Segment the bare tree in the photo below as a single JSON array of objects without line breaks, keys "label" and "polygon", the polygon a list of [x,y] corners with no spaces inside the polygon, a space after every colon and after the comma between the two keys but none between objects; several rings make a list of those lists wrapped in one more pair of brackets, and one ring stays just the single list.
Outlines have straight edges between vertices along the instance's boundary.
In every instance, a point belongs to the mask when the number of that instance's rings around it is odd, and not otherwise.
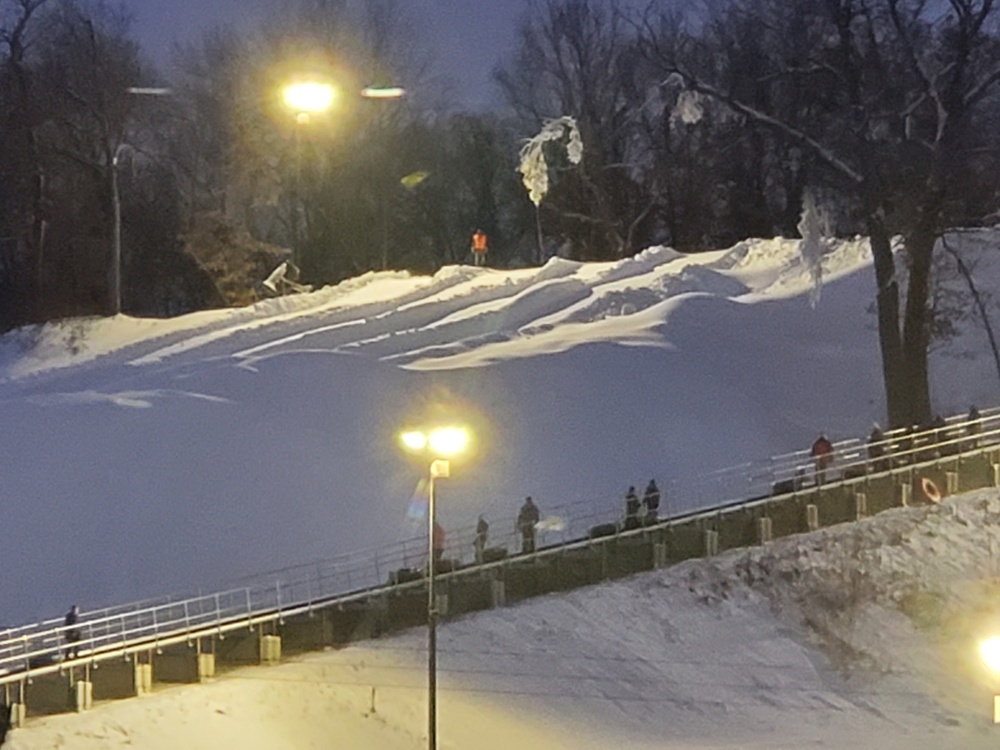
[{"label": "bare tree", "polygon": [[497,78],[507,102],[527,132],[536,133],[545,121],[568,115],[578,123],[588,157],[577,167],[564,166],[543,209],[548,214],[546,230],[573,244],[575,257],[582,259],[620,257],[635,249],[654,207],[655,194],[646,183],[650,170],[648,142],[638,137],[640,123],[636,117],[645,96],[641,69],[622,5],[618,0],[534,0],[519,32],[519,48],[513,59],[497,71]]},{"label": "bare tree", "polygon": [[[765,128],[810,157],[810,179],[837,188],[846,203],[856,204],[871,240],[877,285],[878,321],[889,422],[897,426],[927,421],[931,412],[927,366],[930,323],[929,300],[932,256],[937,238],[948,225],[960,175],[973,158],[968,145],[974,116],[991,99],[1000,76],[1000,53],[990,27],[996,16],[994,0],[950,0],[946,12],[938,14],[923,0],[807,0],[791,7],[786,3],[752,3],[737,0],[719,9],[710,24],[725,26],[756,13],[768,38],[750,75],[741,75],[734,59],[698,54],[705,38],[693,34],[679,44],[662,45],[653,20],[646,23],[645,49],[667,80],[727,107],[735,116]],[[906,288],[903,292],[890,240],[898,232],[905,240]]]}]

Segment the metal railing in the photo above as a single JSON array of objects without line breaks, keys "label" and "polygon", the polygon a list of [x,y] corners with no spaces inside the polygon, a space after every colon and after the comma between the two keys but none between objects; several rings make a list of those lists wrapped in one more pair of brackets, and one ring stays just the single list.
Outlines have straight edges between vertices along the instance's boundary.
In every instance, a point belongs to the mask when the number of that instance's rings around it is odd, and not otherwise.
[{"label": "metal railing", "polygon": [[[187,596],[166,596],[79,613],[79,622],[67,627],[61,618],[0,630],[0,685],[58,669],[69,662],[88,662],[170,644],[286,617],[336,603],[360,600],[391,587],[394,574],[402,570],[412,571],[413,585],[421,585],[420,574],[426,564],[427,538],[415,538],[384,548],[359,551],[256,575],[225,591]],[[1000,409],[985,410],[974,422],[958,415],[930,428],[887,431],[876,444],[855,438],[834,442],[833,462],[826,469],[826,484],[860,481],[874,473],[904,471],[998,449],[1000,445]],[[671,498],[668,483],[660,503],[663,524],[735,506],[752,506],[778,494],[816,487],[817,478],[813,459],[805,449],[721,470],[705,476],[702,484],[716,491],[713,504],[701,503],[702,489],[696,487],[687,498]],[[548,507],[538,530],[537,556],[589,543],[590,530],[600,524],[614,523],[623,530],[624,502],[608,503],[578,502]],[[451,531],[443,557],[463,565],[473,557],[474,527]],[[513,516],[493,523],[490,544],[517,553],[521,540]],[[66,640],[71,630],[80,637],[74,644]]]}]

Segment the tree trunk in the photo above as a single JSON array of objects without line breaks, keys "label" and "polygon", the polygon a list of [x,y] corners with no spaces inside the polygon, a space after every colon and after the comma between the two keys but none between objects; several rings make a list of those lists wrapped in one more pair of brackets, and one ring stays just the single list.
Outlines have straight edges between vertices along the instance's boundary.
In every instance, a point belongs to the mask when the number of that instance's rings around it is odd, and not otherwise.
[{"label": "tree trunk", "polygon": [[903,327],[903,350],[904,378],[909,424],[928,424],[931,418],[931,409],[928,372],[928,351],[930,331],[930,318],[928,306],[932,257],[937,235],[930,227],[919,225],[905,235],[906,251],[909,258],[909,278]]},{"label": "tree trunk", "polygon": [[888,418],[891,428],[910,425],[907,394],[903,384],[903,348],[899,323],[899,291],[890,239],[886,229],[878,216],[872,215],[868,219],[869,233],[877,284],[877,314],[883,376]]}]

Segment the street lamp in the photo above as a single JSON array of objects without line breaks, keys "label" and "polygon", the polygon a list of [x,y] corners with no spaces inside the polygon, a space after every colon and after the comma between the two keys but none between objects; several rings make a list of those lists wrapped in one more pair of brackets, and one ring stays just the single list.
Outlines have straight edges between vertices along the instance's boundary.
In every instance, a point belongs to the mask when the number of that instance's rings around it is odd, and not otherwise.
[{"label": "street lamp", "polygon": [[[125,149],[132,148],[128,143],[120,142],[116,147],[112,155],[111,164],[111,187],[113,207],[113,250],[112,267],[113,313],[117,316],[121,311],[122,250],[121,241],[121,205],[118,175],[118,167],[120,158]],[[157,87],[127,87],[124,93],[136,96],[169,96],[173,94],[172,89]]]},{"label": "street lamp", "polygon": [[425,430],[412,430],[403,432],[400,436],[401,443],[408,451],[430,457],[428,492],[428,604],[427,611],[428,635],[428,750],[436,750],[436,636],[437,604],[435,597],[435,564],[434,531],[436,524],[435,479],[450,477],[450,459],[465,452],[469,445],[471,437],[467,428],[456,426],[446,426]]},{"label": "street lamp", "polygon": [[337,89],[331,84],[326,82],[305,80],[292,83],[283,88],[282,97],[286,107],[293,112],[297,123],[302,124],[308,124],[312,116],[323,113],[331,108],[337,97]]},{"label": "street lamp", "polygon": [[[980,641],[979,648],[980,655],[985,665],[992,674],[995,682],[997,677],[1000,676],[1000,636],[994,636]],[[994,693],[993,700],[993,724],[1000,723],[1000,695]]]},{"label": "street lamp", "polygon": [[113,275],[112,285],[113,289],[113,313],[117,316],[121,311],[121,288],[122,266],[121,257],[122,253],[121,242],[121,208],[120,191],[118,179],[118,167],[120,158],[124,150],[132,147],[123,142],[117,146],[112,156],[111,167],[111,183],[113,203],[113,257],[112,261]]},{"label": "street lamp", "polygon": [[300,265],[300,246],[301,242],[299,214],[304,213],[301,186],[302,159],[301,128],[307,126],[314,116],[324,113],[332,107],[338,98],[338,89],[326,80],[296,80],[284,86],[282,90],[282,100],[286,108],[293,114],[296,125],[295,130],[295,195],[293,199],[292,248],[293,262],[296,266]]},{"label": "street lamp", "polygon": [[[406,91],[402,86],[394,85],[369,85],[361,90],[362,98],[378,101],[397,100],[405,97]],[[381,269],[386,271],[388,267],[388,225],[387,208],[388,200],[386,193],[385,180],[379,180],[382,184],[379,205],[380,219],[382,227]],[[374,178],[374,159],[372,165]],[[373,187],[376,182],[373,178]]]}]

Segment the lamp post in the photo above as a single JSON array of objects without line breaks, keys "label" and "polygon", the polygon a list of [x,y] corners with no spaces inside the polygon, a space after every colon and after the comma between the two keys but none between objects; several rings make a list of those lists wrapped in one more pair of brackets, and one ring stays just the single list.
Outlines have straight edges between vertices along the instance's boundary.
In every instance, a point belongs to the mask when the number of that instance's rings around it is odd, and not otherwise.
[{"label": "lamp post", "polygon": [[111,183],[113,203],[113,251],[112,266],[113,314],[118,315],[121,311],[121,278],[122,274],[121,251],[121,208],[120,191],[118,179],[118,170],[119,160],[123,151],[127,148],[131,148],[128,144],[123,142],[117,146],[112,156],[111,167]]},{"label": "lamp post", "polygon": [[[112,153],[111,164],[111,187],[113,207],[112,272],[113,314],[118,315],[121,311],[122,250],[121,239],[121,205],[118,175],[118,167],[120,158],[124,150],[132,147],[124,142],[120,142]],[[169,96],[173,93],[171,89],[158,87],[126,87],[125,93],[137,96]]]},{"label": "lamp post", "polygon": [[300,265],[301,240],[299,215],[302,211],[304,202],[301,193],[302,152],[301,137],[301,129],[309,124],[313,117],[329,110],[335,103],[337,96],[337,90],[330,82],[315,80],[299,80],[285,86],[282,90],[282,99],[286,108],[293,113],[295,124],[295,174],[292,221],[292,259],[296,267]]},{"label": "lamp post", "polygon": [[428,597],[427,614],[428,636],[428,750],[437,750],[436,730],[436,638],[437,606],[435,590],[435,543],[436,509],[435,480],[450,477],[450,458],[465,452],[470,441],[469,431],[463,427],[447,426],[423,431],[418,429],[401,433],[401,442],[407,450],[430,457],[428,488]]},{"label": "lamp post", "polygon": [[[366,99],[378,101],[388,101],[401,99],[407,91],[401,86],[384,86],[370,85],[361,90],[361,96]],[[381,214],[382,236],[381,269],[387,271],[388,261],[388,238],[387,199],[383,181],[383,187],[379,202],[379,210]]]}]

